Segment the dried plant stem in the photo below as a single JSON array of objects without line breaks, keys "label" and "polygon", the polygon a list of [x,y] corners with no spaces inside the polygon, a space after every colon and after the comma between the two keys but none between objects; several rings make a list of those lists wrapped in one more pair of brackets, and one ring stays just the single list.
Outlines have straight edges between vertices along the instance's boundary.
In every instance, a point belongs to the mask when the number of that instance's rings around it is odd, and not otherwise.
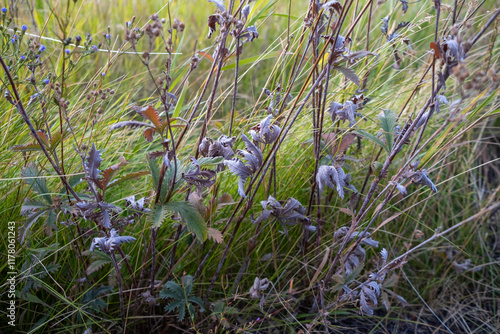
[{"label": "dried plant stem", "polygon": [[[260,176],[257,181],[257,177],[254,178],[248,187],[246,192],[248,193],[254,184],[256,181],[257,182],[248,201],[234,228],[233,232],[215,272],[208,290],[206,298],[208,299],[214,286],[216,280],[227,257],[230,248],[243,219],[245,218],[246,214],[253,204],[253,200],[270,166],[270,163],[293,125],[307,102],[321,82],[326,72],[326,66],[321,72],[292,118],[291,116],[297,104],[297,98],[295,101],[290,111],[284,124],[288,124],[289,119],[290,123],[285,130],[279,134],[278,139],[274,142],[270,152],[256,174],[256,176]],[[334,41],[331,47],[334,47],[336,39],[338,38],[338,33],[334,40],[332,34],[329,36],[318,58],[315,62],[305,82],[307,83],[311,78],[314,73],[315,69],[325,53],[328,47],[330,42]],[[303,85],[298,96],[300,97],[306,89],[306,85]],[[227,227],[232,221],[235,215],[234,211],[233,214],[226,224]],[[235,211],[238,210],[244,199],[241,199]],[[359,17],[358,20],[367,8],[366,5]],[[347,35],[348,36],[354,27],[352,25]],[[291,86],[290,85],[285,96],[289,93]],[[320,19],[317,19],[315,27],[316,27]],[[281,108],[285,108],[283,103]],[[200,273],[200,268],[196,271]]]},{"label": "dried plant stem", "polygon": [[117,283],[119,288],[120,310],[122,325],[125,325],[125,312],[124,303],[123,290],[121,274],[118,266],[116,258],[114,252],[110,253],[114,267],[117,279]]},{"label": "dried plant stem", "polygon": [[[382,178],[380,177],[385,174],[396,154],[399,152],[403,145],[412,133],[416,125],[426,111],[434,101],[434,97],[451,74],[451,68],[447,65],[444,70],[443,77],[443,82],[439,82],[435,90],[433,90],[431,96],[418,114],[415,119],[404,134],[395,144],[389,156],[385,162],[380,172],[378,177],[373,180],[367,195],[359,212],[353,222],[349,231],[346,236],[325,277],[327,283],[330,279],[336,264],[344,250],[350,237],[362,219],[363,219],[367,212],[367,207],[374,193],[377,186]],[[500,9],[498,9],[488,21],[478,34],[477,33],[471,41],[471,47],[475,44],[497,17],[500,13]],[[386,204],[390,196],[387,196],[385,203]],[[380,213],[381,208],[385,206],[383,204],[379,210]],[[470,49],[464,51],[468,52]]]},{"label": "dried plant stem", "polygon": [[[290,123],[284,132],[283,131],[275,142],[272,149],[266,160],[267,162],[262,172],[258,173],[260,176],[258,181],[242,213],[237,221],[221,259],[212,278],[210,286],[209,286],[206,298],[208,299],[214,286],[216,280],[224,264],[229,252],[229,250],[235,238],[237,232],[248,211],[251,207],[253,203],[253,198],[255,197],[257,190],[260,186],[272,161],[270,158],[274,157],[279,147],[288,133],[307,102],[314,92],[316,88],[323,79],[326,68],[321,73],[305,98],[303,102],[296,112]],[[227,224],[229,224],[234,216],[233,214]],[[313,71],[309,74],[312,75]],[[240,203],[244,200],[242,199]]]},{"label": "dried plant stem", "polygon": [[22,103],[15,84],[11,75],[6,65],[2,56],[0,54],[0,62],[9,81],[13,91],[15,99],[14,105],[20,113],[24,121],[28,126],[33,136],[37,141],[40,146],[42,151],[56,172],[68,191],[70,192],[77,201],[81,201],[80,197],[77,194],[67,181],[66,176],[61,172],[56,164],[46,149],[43,142],[34,128],[26,112]]}]

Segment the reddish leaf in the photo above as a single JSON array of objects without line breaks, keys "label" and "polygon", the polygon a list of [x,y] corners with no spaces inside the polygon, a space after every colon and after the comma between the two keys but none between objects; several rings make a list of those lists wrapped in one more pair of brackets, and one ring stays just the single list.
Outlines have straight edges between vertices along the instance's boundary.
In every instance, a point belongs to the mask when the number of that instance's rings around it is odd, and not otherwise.
[{"label": "reddish leaf", "polygon": [[439,43],[432,42],[431,41],[430,46],[434,51],[434,53],[437,59],[443,59],[443,53],[440,45],[439,44]]},{"label": "reddish leaf", "polygon": [[155,127],[159,130],[160,130],[163,124],[163,123],[160,119],[159,115],[157,111],[153,106],[149,105],[149,106],[139,109],[140,110],[135,109],[141,116],[148,120],[152,122]]},{"label": "reddish leaf", "polygon": [[152,142],[153,140],[153,135],[155,131],[153,128],[149,128],[144,131],[144,135],[147,141]]},{"label": "reddish leaf", "polygon": [[120,162],[107,168],[103,171],[103,175],[101,179],[97,182],[98,187],[103,190],[106,189],[109,183],[119,170],[122,167],[127,164],[127,162],[123,156],[120,156]]},{"label": "reddish leaf", "polygon": [[39,137],[42,141],[45,147],[48,147],[49,145],[49,139],[45,131],[41,130],[37,130],[36,132]]},{"label": "reddish leaf", "polygon": [[198,55],[199,54],[204,57],[213,62],[214,60],[210,54],[200,51],[198,51]]},{"label": "reddish leaf", "polygon": [[21,145],[17,145],[11,148],[11,150],[18,151],[38,151],[42,149],[38,143],[29,143],[27,144]]},{"label": "reddish leaf", "polygon": [[322,135],[323,139],[324,140],[325,140],[327,146],[331,146],[332,148],[332,155],[340,154],[344,154],[347,149],[356,139],[356,135],[352,133],[350,133],[343,135],[339,146],[338,140],[335,134],[333,133],[327,133]]}]

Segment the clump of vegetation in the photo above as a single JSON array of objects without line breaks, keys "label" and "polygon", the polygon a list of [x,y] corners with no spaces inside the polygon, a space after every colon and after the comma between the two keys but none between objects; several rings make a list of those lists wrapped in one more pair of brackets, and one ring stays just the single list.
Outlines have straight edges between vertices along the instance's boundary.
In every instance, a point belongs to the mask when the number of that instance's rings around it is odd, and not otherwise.
[{"label": "clump of vegetation", "polygon": [[[191,4],[150,1],[141,8],[119,4],[112,8],[103,3],[13,3],[0,14],[0,64],[3,70],[1,181],[3,220],[16,222],[16,275],[17,329],[30,332],[133,333],[283,332],[336,332],[352,326],[363,332],[376,328],[387,331],[495,332],[499,325],[494,316],[498,250],[499,175],[498,146],[498,26],[500,10],[488,2],[450,1],[310,1],[304,4],[291,1],[201,0]],[[81,13],[96,13],[96,17],[82,20]],[[115,15],[131,15],[125,23]]]}]

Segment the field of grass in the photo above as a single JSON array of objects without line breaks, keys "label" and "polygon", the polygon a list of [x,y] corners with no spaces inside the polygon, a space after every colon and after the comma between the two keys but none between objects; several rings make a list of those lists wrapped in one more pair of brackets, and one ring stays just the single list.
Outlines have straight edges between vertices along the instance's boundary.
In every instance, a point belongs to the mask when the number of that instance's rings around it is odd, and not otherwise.
[{"label": "field of grass", "polygon": [[499,1],[431,0],[412,1],[390,0],[298,1],[293,0],[75,1],[5,1],[0,16],[0,63],[2,94],[0,101],[0,228],[1,232],[0,333],[494,333],[500,331],[500,196]]}]

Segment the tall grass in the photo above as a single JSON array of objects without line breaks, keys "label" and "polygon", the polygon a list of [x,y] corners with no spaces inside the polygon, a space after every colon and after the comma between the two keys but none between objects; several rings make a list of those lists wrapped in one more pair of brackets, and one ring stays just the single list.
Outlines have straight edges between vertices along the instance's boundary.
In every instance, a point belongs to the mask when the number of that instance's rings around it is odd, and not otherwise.
[{"label": "tall grass", "polygon": [[[16,271],[16,326],[2,325],[2,331],[99,333],[244,332],[347,332],[353,327],[362,332],[498,332],[497,314],[499,182],[498,137],[498,7],[489,1],[338,1],[315,2],[230,0],[175,2],[13,2],[1,16],[2,111],[1,189],[2,232],[14,231],[7,222],[16,222],[15,270],[7,266],[9,239],[4,239],[2,273]],[[2,301],[8,302],[8,284],[2,281]]]}]

